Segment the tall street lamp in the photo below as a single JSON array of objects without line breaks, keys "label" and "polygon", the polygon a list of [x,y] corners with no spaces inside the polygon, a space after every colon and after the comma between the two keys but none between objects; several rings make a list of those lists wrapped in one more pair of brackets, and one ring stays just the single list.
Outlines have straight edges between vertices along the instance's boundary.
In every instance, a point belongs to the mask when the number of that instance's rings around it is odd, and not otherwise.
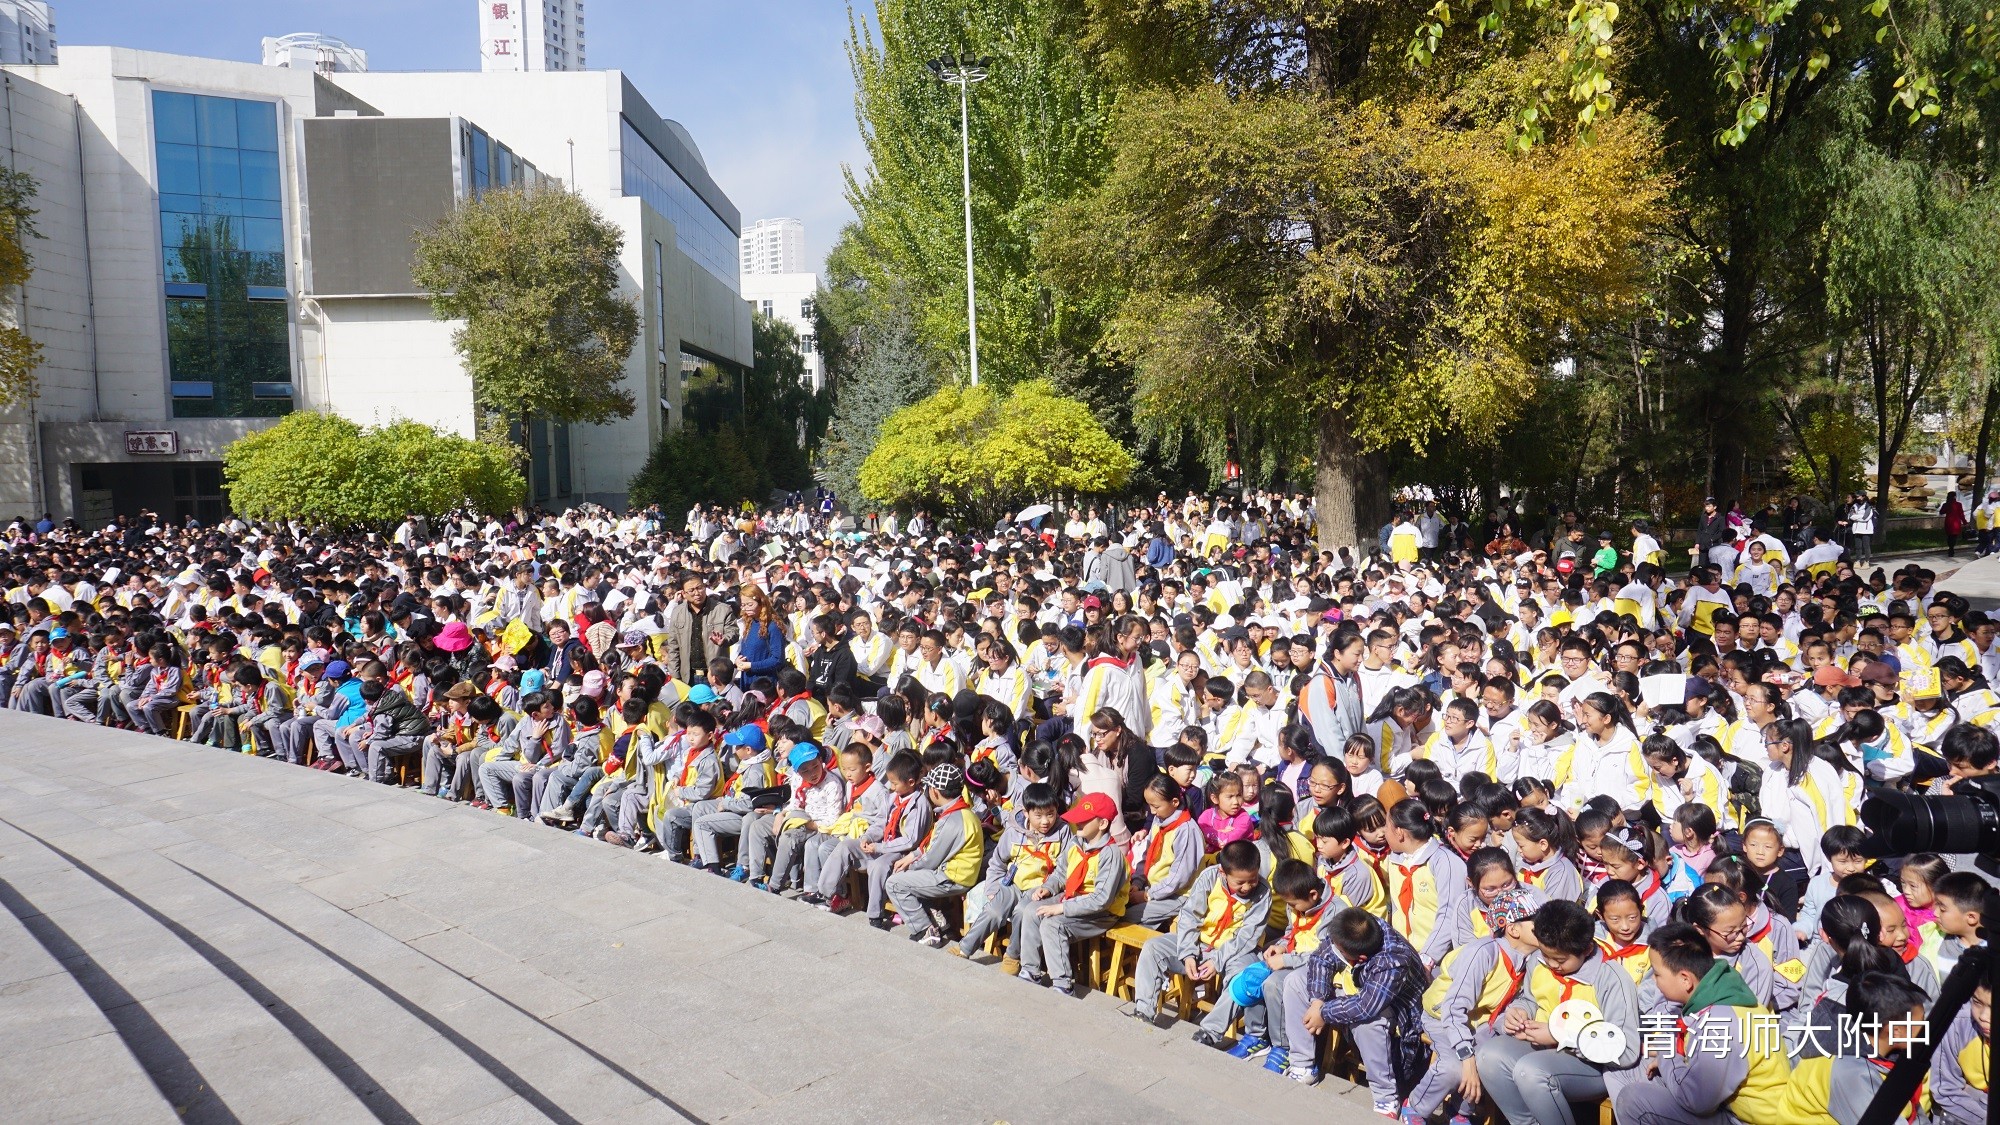
[{"label": "tall street lamp", "polygon": [[969,151],[969,86],[985,80],[993,60],[989,57],[978,57],[966,52],[956,58],[945,56],[931,61],[927,66],[939,80],[959,85],[961,97],[961,130],[967,294],[971,384],[977,386],[979,381],[976,316],[976,300],[973,267],[973,235]]}]

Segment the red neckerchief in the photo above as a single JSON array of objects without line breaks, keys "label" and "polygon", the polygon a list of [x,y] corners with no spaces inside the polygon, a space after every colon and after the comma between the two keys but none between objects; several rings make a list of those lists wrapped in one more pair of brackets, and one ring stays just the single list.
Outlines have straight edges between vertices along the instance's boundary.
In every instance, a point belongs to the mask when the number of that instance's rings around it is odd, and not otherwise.
[{"label": "red neckerchief", "polygon": [[847,811],[851,813],[860,807],[862,796],[876,783],[873,774],[864,773],[862,780],[850,795],[850,802]]},{"label": "red neckerchief", "polygon": [[1085,661],[1085,673],[1097,667],[1108,664],[1120,670],[1124,670],[1130,668],[1130,661],[1106,654],[1102,654]]},{"label": "red neckerchief", "polygon": [[1167,821],[1155,827],[1149,837],[1144,856],[1144,862],[1136,869],[1142,874],[1150,872],[1163,848],[1167,837],[1180,826],[1189,822],[1191,817],[1183,808]]},{"label": "red neckerchief", "polygon": [[[1649,872],[1649,881],[1646,887],[1640,891],[1642,903],[1663,891],[1663,884],[1657,872]],[[1766,932],[1770,929],[1767,923]]]},{"label": "red neckerchief", "polygon": [[1383,863],[1387,855],[1387,851],[1377,852],[1358,835],[1353,840],[1355,850],[1359,852],[1374,870],[1378,877],[1382,878],[1385,884],[1387,880],[1383,867]]},{"label": "red neckerchief", "polygon": [[959,811],[964,811],[970,807],[969,802],[965,797],[961,796],[939,810],[921,845],[922,849],[927,850],[938,826],[942,823],[945,818]]},{"label": "red neckerchief", "polygon": [[1611,948],[1608,941],[1599,941],[1599,945],[1603,958],[1607,961],[1618,961],[1648,953],[1650,947],[1642,942],[1630,944],[1618,949]]},{"label": "red neckerchief", "polygon": [[1488,1017],[1489,1024],[1497,1026],[1500,1018],[1514,998],[1518,995],[1526,973],[1525,967],[1517,969],[1507,954],[1506,946],[1502,944],[1497,948],[1499,963],[1511,980],[1507,990]]},{"label": "red neckerchief", "polygon": [[1082,891],[1088,876],[1094,853],[1083,848],[1082,844],[1078,842],[1079,859],[1066,876],[1063,895],[1065,900],[1077,897]]},{"label": "red neckerchief", "polygon": [[681,774],[676,788],[686,788],[691,784],[701,752],[697,750],[690,750],[685,757]]},{"label": "red neckerchief", "polygon": [[[1922,1102],[1926,1093],[1928,1078],[1927,1074],[1919,1082],[1909,1101],[1909,1111],[1901,1116],[1902,1121],[1915,1121],[1920,1113]],[[1869,1062],[1883,1072],[1885,1076],[1895,1065],[1895,1060],[1870,1058]]]},{"label": "red neckerchief", "polygon": [[1289,926],[1283,943],[1286,950],[1290,952],[1296,952],[1298,936],[1314,928],[1334,898],[1330,893],[1323,896],[1319,906],[1307,914],[1295,916]]}]

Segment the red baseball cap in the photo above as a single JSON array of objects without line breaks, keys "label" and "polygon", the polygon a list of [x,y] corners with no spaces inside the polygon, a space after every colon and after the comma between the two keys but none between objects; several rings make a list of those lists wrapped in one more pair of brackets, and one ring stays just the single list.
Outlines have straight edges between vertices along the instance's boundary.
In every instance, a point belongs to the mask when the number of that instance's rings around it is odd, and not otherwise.
[{"label": "red baseball cap", "polygon": [[1096,793],[1089,793],[1080,797],[1075,803],[1063,816],[1063,820],[1073,825],[1078,825],[1095,819],[1114,820],[1119,814],[1118,808],[1107,795]]}]

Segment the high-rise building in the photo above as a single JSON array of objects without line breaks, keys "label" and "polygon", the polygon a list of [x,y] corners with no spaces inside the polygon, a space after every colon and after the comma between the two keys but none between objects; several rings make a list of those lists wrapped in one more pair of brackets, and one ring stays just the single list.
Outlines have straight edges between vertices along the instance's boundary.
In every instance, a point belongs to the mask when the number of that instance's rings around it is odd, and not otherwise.
[{"label": "high-rise building", "polygon": [[314,71],[323,74],[362,72],[367,70],[367,54],[337,38],[322,33],[292,33],[281,37],[267,37],[261,40],[264,65]]},{"label": "high-rise building", "polygon": [[744,230],[740,245],[740,272],[746,276],[757,274],[792,274],[806,272],[804,230],[800,220],[788,218],[760,219]]},{"label": "high-rise building", "polygon": [[480,22],[482,71],[572,71],[585,69],[584,5],[582,0],[478,0]]},{"label": "high-rise building", "polygon": [[42,0],[0,0],[0,64],[37,65],[52,65],[58,62],[53,7]]}]

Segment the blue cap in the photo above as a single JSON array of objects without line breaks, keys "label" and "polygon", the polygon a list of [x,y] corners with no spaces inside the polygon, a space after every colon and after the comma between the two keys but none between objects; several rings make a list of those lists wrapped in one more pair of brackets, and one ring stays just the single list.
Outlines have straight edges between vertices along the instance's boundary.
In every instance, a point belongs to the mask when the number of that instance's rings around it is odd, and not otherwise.
[{"label": "blue cap", "polygon": [[540,691],[546,686],[547,674],[543,669],[529,669],[522,673],[519,686],[521,693],[525,695]]},{"label": "blue cap", "polygon": [[788,763],[792,770],[796,771],[801,769],[804,765],[820,761],[821,753],[818,746],[809,742],[802,742],[795,745],[788,756]]},{"label": "blue cap", "polygon": [[328,664],[325,669],[325,678],[336,679],[341,679],[346,677],[351,669],[347,661],[335,660]]},{"label": "blue cap", "polygon": [[730,731],[723,737],[723,744],[727,746],[742,746],[751,748],[760,754],[768,747],[764,731],[755,725],[746,725]]},{"label": "blue cap", "polygon": [[50,629],[48,636],[51,641],[58,639],[66,639],[69,635],[68,630],[60,626],[55,626]]},{"label": "blue cap", "polygon": [[711,686],[704,684],[695,684],[690,690],[686,701],[699,705],[714,703],[719,698]]}]

